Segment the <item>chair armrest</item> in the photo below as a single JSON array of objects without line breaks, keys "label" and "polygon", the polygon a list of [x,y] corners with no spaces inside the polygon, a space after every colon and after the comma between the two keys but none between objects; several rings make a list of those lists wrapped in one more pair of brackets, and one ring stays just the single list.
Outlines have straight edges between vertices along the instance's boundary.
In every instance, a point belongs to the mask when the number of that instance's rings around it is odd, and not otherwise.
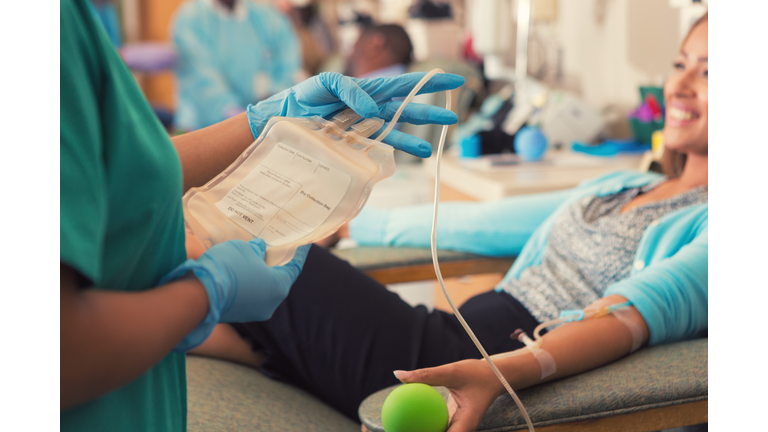
[{"label": "chair armrest", "polygon": [[312,432],[360,432],[360,425],[301,389],[269,378],[255,369],[218,359],[189,355],[187,359],[187,389],[188,399],[187,432],[279,431]]},{"label": "chair armrest", "polygon": [[[704,338],[643,349],[614,363],[571,377],[521,390],[518,395],[539,432],[561,430],[565,424],[580,431],[599,430],[648,431],[707,423],[708,377],[708,339]],[[505,394],[493,403],[478,427],[478,431],[526,430],[525,421],[510,396]],[[382,432],[380,413],[385,397],[396,387],[391,387],[373,394],[363,401],[359,409],[360,418],[371,432]],[[438,388],[447,399],[447,389]]]}]

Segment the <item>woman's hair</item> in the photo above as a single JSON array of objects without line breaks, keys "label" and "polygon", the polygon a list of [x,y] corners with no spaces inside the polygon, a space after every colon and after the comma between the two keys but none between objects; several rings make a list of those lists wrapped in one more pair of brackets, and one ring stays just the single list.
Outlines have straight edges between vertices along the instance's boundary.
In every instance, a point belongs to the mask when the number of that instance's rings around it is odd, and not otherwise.
[{"label": "woman's hair", "polygon": [[[682,174],[685,164],[687,158],[686,154],[673,150],[665,148],[662,158],[661,165],[664,174],[671,179],[677,178]],[[708,11],[703,16],[698,19],[691,27],[683,42],[684,43],[697,26],[702,23],[708,21]]]}]

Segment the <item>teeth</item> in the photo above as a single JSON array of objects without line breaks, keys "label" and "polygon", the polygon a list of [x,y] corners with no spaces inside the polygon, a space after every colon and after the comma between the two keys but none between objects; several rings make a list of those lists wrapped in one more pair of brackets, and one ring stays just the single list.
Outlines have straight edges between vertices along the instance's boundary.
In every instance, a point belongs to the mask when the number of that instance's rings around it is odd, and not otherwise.
[{"label": "teeth", "polygon": [[674,107],[669,107],[669,114],[671,119],[680,120],[689,120],[694,117],[691,111],[684,110]]}]

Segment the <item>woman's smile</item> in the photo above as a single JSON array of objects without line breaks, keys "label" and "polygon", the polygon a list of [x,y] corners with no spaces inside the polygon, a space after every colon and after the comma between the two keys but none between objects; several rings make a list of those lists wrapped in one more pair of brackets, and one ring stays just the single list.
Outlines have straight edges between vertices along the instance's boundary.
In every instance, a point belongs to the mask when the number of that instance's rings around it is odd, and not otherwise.
[{"label": "woman's smile", "polygon": [[677,101],[670,102],[666,115],[667,124],[672,127],[684,127],[698,120],[701,116],[697,111],[690,107],[689,107],[684,104]]}]

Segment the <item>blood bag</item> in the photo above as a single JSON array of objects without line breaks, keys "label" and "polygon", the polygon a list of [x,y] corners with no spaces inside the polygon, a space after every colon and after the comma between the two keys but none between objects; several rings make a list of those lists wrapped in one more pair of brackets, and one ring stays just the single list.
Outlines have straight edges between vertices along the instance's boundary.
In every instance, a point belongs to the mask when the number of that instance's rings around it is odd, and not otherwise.
[{"label": "blood bag", "polygon": [[389,145],[368,139],[370,135],[379,130],[385,122],[380,119],[365,119],[355,124],[361,117],[349,108],[328,121],[320,117],[304,118],[272,117],[261,135],[225,170],[202,187],[190,189],[183,197],[183,208],[187,229],[207,248],[219,243],[235,239],[247,241],[259,237],[267,244],[266,261],[268,266],[283,265],[291,260],[297,247],[327,237],[359,213],[376,183],[395,174],[394,148]]}]

